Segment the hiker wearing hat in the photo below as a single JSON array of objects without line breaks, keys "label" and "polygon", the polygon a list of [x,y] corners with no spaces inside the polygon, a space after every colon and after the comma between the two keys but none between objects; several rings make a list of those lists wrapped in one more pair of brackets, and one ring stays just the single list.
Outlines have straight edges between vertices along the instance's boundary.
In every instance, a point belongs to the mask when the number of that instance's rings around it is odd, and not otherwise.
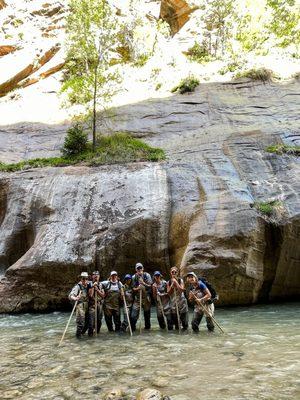
[{"label": "hiker wearing hat", "polygon": [[188,326],[188,307],[187,300],[184,293],[185,291],[184,280],[179,277],[179,271],[177,267],[172,267],[170,270],[171,277],[167,284],[167,292],[170,297],[171,312],[172,320],[172,326],[175,326],[175,329],[187,330]]},{"label": "hiker wearing hat", "polygon": [[77,327],[76,332],[76,337],[81,339],[82,334],[86,331],[86,327],[88,319],[88,272],[82,272],[80,276],[80,281],[74,286],[69,295],[69,299],[74,302],[77,301],[76,312],[76,323]]},{"label": "hiker wearing hat", "polygon": [[133,293],[132,282],[132,278],[130,274],[126,274],[124,278],[124,284],[123,288],[126,304],[126,306],[124,303],[124,310],[123,321],[121,325],[121,330],[125,332],[126,332],[127,329],[129,325],[125,308],[127,306],[128,315],[130,319],[130,317],[132,309],[133,301]]},{"label": "hiker wearing hat", "polygon": [[[102,309],[103,307],[103,301],[105,294],[100,281],[100,275],[99,271],[94,271],[92,275],[92,281],[88,285],[89,306],[89,310],[88,312],[89,316],[88,329],[88,335],[93,336],[95,330],[99,334],[102,323],[103,313]],[[95,327],[95,320],[97,317],[97,327]],[[94,308],[97,307],[97,310]]]},{"label": "hiker wearing hat", "polygon": [[162,275],[159,271],[155,271],[153,275],[154,279],[154,282],[152,286],[153,297],[156,303],[157,317],[159,325],[161,329],[166,329],[168,326],[168,330],[172,330],[173,326],[172,325],[171,311],[170,304],[170,298],[167,292],[167,283],[163,278],[162,280]]},{"label": "hiker wearing hat", "polygon": [[120,315],[120,310],[121,290],[123,286],[119,281],[117,271],[111,271],[109,279],[106,281],[102,282],[102,286],[104,290],[105,294],[104,305],[103,304],[104,315],[107,327],[110,332],[115,331],[117,332],[120,331],[121,324]]},{"label": "hiker wearing hat", "polygon": [[197,275],[193,272],[189,272],[187,275],[187,281],[190,286],[189,295],[188,297],[190,302],[194,305],[194,313],[192,323],[192,328],[194,332],[199,332],[199,326],[204,314],[206,318],[207,328],[211,333],[214,329],[214,324],[212,318],[210,318],[214,316],[214,304],[210,302],[211,297],[211,293],[207,287],[202,281],[198,279]]},{"label": "hiker wearing hat", "polygon": [[[133,332],[136,328],[136,324],[139,317],[141,318],[140,313],[140,307],[143,308],[144,314],[145,329],[150,329],[151,327],[150,319],[151,315],[151,298],[152,290],[151,288],[152,284],[152,280],[150,274],[144,271],[144,267],[141,263],[137,263],[135,267],[136,273],[132,276],[132,281],[134,296],[134,300],[131,313],[132,327]],[[143,302],[140,305],[140,300]]]}]

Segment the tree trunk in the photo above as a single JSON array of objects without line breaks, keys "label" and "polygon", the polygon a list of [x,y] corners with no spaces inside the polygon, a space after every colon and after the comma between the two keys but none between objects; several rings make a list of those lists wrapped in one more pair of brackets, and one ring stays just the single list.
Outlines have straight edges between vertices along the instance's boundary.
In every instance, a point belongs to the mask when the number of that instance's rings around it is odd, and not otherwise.
[{"label": "tree trunk", "polygon": [[97,74],[98,66],[96,66],[95,71],[94,89],[93,102],[93,121],[92,125],[93,143],[93,152],[95,152],[96,148],[96,108],[97,90]]}]

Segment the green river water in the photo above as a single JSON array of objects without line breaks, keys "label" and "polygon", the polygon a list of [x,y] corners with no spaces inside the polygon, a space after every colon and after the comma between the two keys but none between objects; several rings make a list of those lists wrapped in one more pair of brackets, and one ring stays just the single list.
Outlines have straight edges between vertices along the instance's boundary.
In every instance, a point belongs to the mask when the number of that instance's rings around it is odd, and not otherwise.
[{"label": "green river water", "polygon": [[144,388],[156,388],[173,400],[210,399],[234,400],[269,399],[300,399],[300,303],[217,309],[216,317],[227,333],[223,335],[217,331],[213,334],[208,334],[202,321],[200,334],[183,334],[162,332],[158,329],[154,309],[152,314],[153,328],[151,332],[144,332],[131,338],[126,334],[108,334],[104,323],[101,334],[96,338],[79,341],[74,337],[75,321],[71,324],[62,347],[57,346],[69,316],[69,313],[7,315],[0,315],[1,344],[0,373],[0,399],[100,399],[112,387],[122,388],[129,396]]}]

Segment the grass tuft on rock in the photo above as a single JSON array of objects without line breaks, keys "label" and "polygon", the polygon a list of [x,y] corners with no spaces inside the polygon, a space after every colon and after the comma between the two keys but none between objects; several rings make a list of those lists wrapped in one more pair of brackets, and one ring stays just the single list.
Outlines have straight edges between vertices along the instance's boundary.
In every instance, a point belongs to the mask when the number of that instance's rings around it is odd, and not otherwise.
[{"label": "grass tuft on rock", "polygon": [[264,202],[256,202],[254,203],[254,207],[263,214],[269,217],[273,215],[275,213],[276,207],[278,207],[282,205],[282,203],[281,202],[277,200],[272,200],[274,201]]},{"label": "grass tuft on rock", "polygon": [[273,71],[265,68],[254,68],[249,70],[238,72],[235,76],[235,78],[249,78],[253,80],[256,80],[266,82],[272,81],[276,77]]},{"label": "grass tuft on rock", "polygon": [[193,46],[188,49],[184,54],[192,61],[194,61],[200,63],[206,63],[212,60],[212,56],[211,56],[206,44],[206,43],[200,44],[202,43],[196,42],[195,42]]},{"label": "grass tuft on rock", "polygon": [[280,155],[284,154],[288,154],[296,156],[300,156],[300,146],[292,145],[280,144],[277,144],[269,146],[266,149],[266,151],[270,153],[274,153]]},{"label": "grass tuft on rock", "polygon": [[181,80],[179,84],[170,91],[173,93],[178,92],[181,94],[187,93],[190,92],[194,92],[195,88],[200,84],[200,81],[196,78],[194,76],[190,76],[186,78],[182,80]]},{"label": "grass tuft on rock", "polygon": [[137,139],[126,133],[119,132],[109,136],[98,136],[97,145],[95,152],[93,152],[91,143],[87,143],[86,150],[80,154],[69,156],[46,158],[38,158],[11,164],[0,163],[0,171],[5,172],[12,172],[34,168],[51,167],[59,167],[71,165],[81,165],[94,166],[106,164],[113,164],[133,162],[151,161],[152,162],[165,160],[166,156],[162,149],[152,147],[141,140]]}]

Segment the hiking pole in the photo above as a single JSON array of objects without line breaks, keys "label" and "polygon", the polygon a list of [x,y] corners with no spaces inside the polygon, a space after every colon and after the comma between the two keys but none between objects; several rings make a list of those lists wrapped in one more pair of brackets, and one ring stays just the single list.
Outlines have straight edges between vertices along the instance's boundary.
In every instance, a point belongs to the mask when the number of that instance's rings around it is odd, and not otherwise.
[{"label": "hiking pole", "polygon": [[[58,348],[62,343],[63,341],[68,328],[73,315],[75,310],[78,303],[78,298],[75,303],[70,316],[65,329],[63,333],[62,337],[59,343]],[[79,297],[81,296],[81,290],[79,293]]]},{"label": "hiking pole", "polygon": [[159,302],[162,313],[165,324],[165,329],[168,330],[167,325],[167,321],[164,311],[160,295],[157,295],[157,297],[159,300]]},{"label": "hiking pole", "polygon": [[214,317],[209,311],[205,305],[200,301],[193,292],[191,292],[194,297],[196,301],[202,308],[204,312],[205,316],[207,316],[211,318],[214,323],[215,323],[222,333],[225,333],[221,326],[219,324]]},{"label": "hiking pole", "polygon": [[181,331],[181,327],[180,320],[179,311],[177,297],[176,291],[174,288],[174,293],[175,299],[176,309],[178,324],[179,334]]},{"label": "hiking pole", "polygon": [[126,300],[125,296],[124,291],[125,290],[121,289],[121,293],[123,298],[125,310],[126,315],[128,323],[128,325],[131,337],[133,335],[132,332],[131,324],[128,311],[127,306]]},{"label": "hiking pole", "polygon": [[96,289],[94,289],[95,291],[95,336],[97,336],[98,323],[97,318],[98,309],[97,308],[98,305],[97,300],[97,293]]},{"label": "hiking pole", "polygon": [[141,335],[142,331],[142,288],[140,291],[140,300],[139,315],[140,320],[139,321],[139,330]]}]

